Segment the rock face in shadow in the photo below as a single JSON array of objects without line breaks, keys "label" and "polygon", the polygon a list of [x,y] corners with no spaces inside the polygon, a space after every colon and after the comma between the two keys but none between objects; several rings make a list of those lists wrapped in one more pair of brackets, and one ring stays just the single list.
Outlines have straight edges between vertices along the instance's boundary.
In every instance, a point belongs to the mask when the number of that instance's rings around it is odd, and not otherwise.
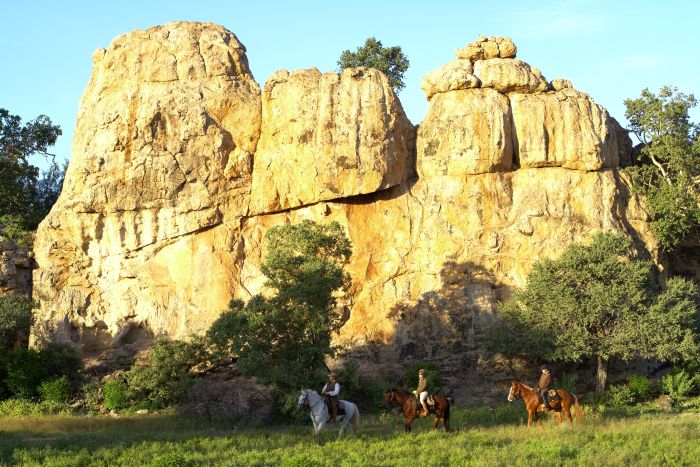
[{"label": "rock face in shadow", "polygon": [[118,37],[107,50],[96,53],[94,73],[83,97],[67,180],[58,203],[37,232],[34,297],[41,303],[33,333],[33,342],[67,341],[93,356],[106,358],[123,348],[140,348],[158,334],[180,337],[205,330],[233,298],[247,299],[264,288],[260,268],[267,247],[263,235],[272,226],[305,219],[341,222],[352,241],[353,253],[348,270],[352,279],[347,321],[335,340],[368,371],[389,373],[415,361],[432,359],[442,364],[448,380],[479,374],[503,377],[484,362],[475,337],[498,318],[496,304],[524,281],[535,259],[554,256],[571,242],[587,240],[595,230],[617,230],[629,233],[656,258],[657,249],[648,232],[647,216],[616,166],[628,156],[625,132],[602,109],[564,80],[547,83],[540,72],[515,58],[515,45],[503,38],[483,38],[458,52],[458,62],[428,75],[424,83],[430,99],[429,112],[416,133],[383,75],[374,69],[351,69],[339,74],[305,70],[274,73],[261,93],[248,68],[245,50],[233,34],[218,26],[199,23],[174,23]]}]

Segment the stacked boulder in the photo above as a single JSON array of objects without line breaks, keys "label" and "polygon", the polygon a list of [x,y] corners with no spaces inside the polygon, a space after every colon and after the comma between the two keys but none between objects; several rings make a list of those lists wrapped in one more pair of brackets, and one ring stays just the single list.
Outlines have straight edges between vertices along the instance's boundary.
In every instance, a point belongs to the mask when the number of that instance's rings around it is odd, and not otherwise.
[{"label": "stacked boulder", "polygon": [[476,41],[456,51],[457,59],[431,72],[422,79],[422,87],[430,103],[429,111],[418,132],[418,173],[423,176],[469,174],[508,171],[516,168],[555,167],[587,171],[619,166],[621,151],[629,150],[628,137],[603,107],[599,106],[586,94],[574,89],[569,80],[559,79],[548,82],[539,70],[515,58],[517,48],[508,37],[480,37]]}]

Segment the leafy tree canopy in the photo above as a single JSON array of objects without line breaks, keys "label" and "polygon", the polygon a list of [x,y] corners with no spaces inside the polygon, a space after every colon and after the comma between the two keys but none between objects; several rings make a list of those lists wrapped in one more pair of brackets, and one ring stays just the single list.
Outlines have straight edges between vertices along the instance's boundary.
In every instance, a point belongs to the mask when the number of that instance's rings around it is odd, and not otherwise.
[{"label": "leafy tree canopy", "polygon": [[49,169],[40,177],[39,169],[29,163],[29,157],[37,154],[51,157],[55,156],[48,151],[62,133],[59,126],[53,125],[49,117],[42,115],[33,120],[23,124],[19,116],[12,115],[5,109],[0,108],[0,180],[0,216],[19,216],[27,229],[35,228],[48,211],[59,193],[64,173],[54,161]]},{"label": "leafy tree canopy", "polygon": [[606,382],[608,361],[612,358],[627,360],[635,357],[654,358],[665,361],[697,358],[699,348],[697,309],[694,299],[697,295],[697,288],[691,281],[681,278],[670,278],[664,291],[659,292],[652,275],[652,262],[637,258],[631,239],[620,233],[595,233],[590,245],[572,244],[564,250],[560,258],[543,260],[535,263],[524,288],[515,291],[509,300],[499,306],[504,319],[503,326],[494,328],[489,344],[490,349],[512,354],[531,354],[546,360],[579,361],[590,358],[598,359],[597,390],[602,392]]},{"label": "leafy tree canopy", "polygon": [[700,130],[700,126],[690,121],[688,111],[698,103],[693,95],[686,95],[667,85],[657,95],[645,89],[639,98],[625,100],[626,116],[630,123],[631,129],[643,145],[641,150],[639,164],[631,168],[635,190],[644,196],[653,217],[652,228],[664,249],[670,250],[678,244],[694,229],[700,225]]},{"label": "leafy tree canopy", "polygon": [[382,43],[372,36],[365,41],[364,46],[358,48],[356,52],[352,52],[348,50],[343,51],[337,63],[340,70],[352,67],[368,67],[378,69],[387,75],[390,84],[396,93],[402,90],[405,86],[403,79],[405,73],[409,67],[409,61],[399,46],[389,47],[383,47]]},{"label": "leafy tree canopy", "polygon": [[267,232],[268,255],[261,269],[268,279],[267,285],[273,293],[268,296],[256,295],[247,303],[237,300],[232,301],[228,310],[209,328],[208,337],[219,357],[231,356],[237,359],[237,369],[243,374],[257,377],[263,383],[273,385],[280,389],[297,389],[302,386],[310,387],[320,381],[325,357],[334,353],[330,338],[342,326],[342,316],[336,304],[336,295],[349,287],[349,278],[342,266],[348,262],[351,252],[350,242],[338,222],[324,225],[308,221],[299,224],[274,227]]}]

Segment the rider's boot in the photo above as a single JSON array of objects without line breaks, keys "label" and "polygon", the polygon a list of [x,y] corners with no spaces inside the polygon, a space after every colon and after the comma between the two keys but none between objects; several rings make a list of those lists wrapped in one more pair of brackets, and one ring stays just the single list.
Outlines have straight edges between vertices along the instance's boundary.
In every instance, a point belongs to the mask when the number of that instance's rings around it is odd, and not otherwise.
[{"label": "rider's boot", "polygon": [[421,402],[422,407],[422,411],[419,415],[419,417],[424,417],[428,415],[428,409],[425,402]]}]

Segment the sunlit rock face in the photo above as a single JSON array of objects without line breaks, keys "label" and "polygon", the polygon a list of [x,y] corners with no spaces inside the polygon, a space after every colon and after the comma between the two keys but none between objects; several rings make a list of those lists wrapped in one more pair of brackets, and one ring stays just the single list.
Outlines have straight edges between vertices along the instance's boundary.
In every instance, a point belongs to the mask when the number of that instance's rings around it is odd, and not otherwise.
[{"label": "sunlit rock face", "polygon": [[251,214],[273,212],[339,198],[372,193],[395,186],[413,176],[414,128],[406,116],[385,75],[377,70],[364,68],[352,68],[340,73],[321,73],[315,69],[290,72],[281,70],[271,76],[264,87],[262,109],[263,121],[262,132],[255,156],[251,202]]},{"label": "sunlit rock face", "polygon": [[125,35],[96,53],[93,75],[82,99],[71,163],[61,199],[37,232],[34,297],[41,303],[33,336],[35,342],[66,341],[102,358],[147,344],[154,336],[163,334],[180,338],[207,328],[233,298],[247,299],[265,287],[260,267],[266,252],[264,233],[272,226],[305,219],[341,222],[352,241],[353,253],[348,269],[353,283],[344,309],[347,319],[336,341],[367,370],[390,374],[415,361],[436,360],[450,379],[509,378],[480,353],[476,337],[498,317],[496,303],[523,283],[535,259],[555,256],[572,241],[586,241],[595,230],[617,230],[629,233],[656,258],[657,250],[648,232],[648,218],[617,166],[631,159],[628,135],[602,108],[562,79],[547,82],[538,70],[515,58],[516,46],[504,38],[482,38],[457,52],[458,60],[427,75],[423,86],[430,100],[428,114],[416,132],[381,72],[360,68],[325,74],[314,69],[273,73],[261,93],[248,68],[245,50],[233,34],[213,24],[174,23]]}]

